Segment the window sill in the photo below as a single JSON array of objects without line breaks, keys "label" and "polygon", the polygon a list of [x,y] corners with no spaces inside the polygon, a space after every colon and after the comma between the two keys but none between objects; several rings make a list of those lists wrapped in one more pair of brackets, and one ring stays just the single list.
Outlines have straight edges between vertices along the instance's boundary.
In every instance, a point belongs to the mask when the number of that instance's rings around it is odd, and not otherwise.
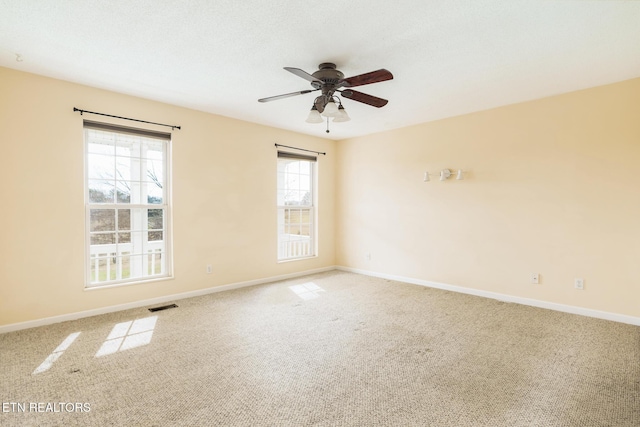
[{"label": "window sill", "polygon": [[307,260],[319,257],[317,255],[313,255],[311,256],[307,256],[303,257],[286,259],[280,260],[277,261],[278,264],[282,263],[286,263],[296,261]]},{"label": "window sill", "polygon": [[110,284],[100,285],[92,285],[88,286],[86,284],[83,291],[90,291],[115,288],[126,286],[145,284],[149,283],[169,280],[173,280],[175,276],[171,275],[169,276],[164,276],[141,280],[133,281],[122,282]]}]

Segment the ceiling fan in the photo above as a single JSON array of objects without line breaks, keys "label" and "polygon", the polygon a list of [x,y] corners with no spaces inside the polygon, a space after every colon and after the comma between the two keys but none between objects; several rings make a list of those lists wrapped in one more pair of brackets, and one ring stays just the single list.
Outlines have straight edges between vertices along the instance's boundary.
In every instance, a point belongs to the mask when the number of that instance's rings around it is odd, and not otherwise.
[{"label": "ceiling fan", "polygon": [[392,73],[385,69],[381,69],[367,73],[345,78],[343,73],[336,69],[335,63],[321,63],[312,75],[298,68],[284,67],[284,69],[310,82],[313,89],[305,90],[258,99],[259,102],[267,102],[318,91],[322,94],[315,98],[312,109],[306,122],[319,123],[323,121],[321,115],[325,117],[333,117],[335,121],[348,121],[349,119],[336,92],[340,93],[342,97],[379,108],[384,106],[389,102],[387,100],[350,89],[351,88],[393,79]]}]

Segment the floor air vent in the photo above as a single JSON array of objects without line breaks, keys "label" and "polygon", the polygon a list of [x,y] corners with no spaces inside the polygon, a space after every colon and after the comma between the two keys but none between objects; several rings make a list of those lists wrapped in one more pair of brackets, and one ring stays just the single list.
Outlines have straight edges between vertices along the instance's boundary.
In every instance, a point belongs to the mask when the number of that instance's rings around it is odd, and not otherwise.
[{"label": "floor air vent", "polygon": [[179,307],[175,304],[171,304],[169,305],[163,306],[147,309],[151,312],[155,312],[164,310],[172,308],[176,308]]}]

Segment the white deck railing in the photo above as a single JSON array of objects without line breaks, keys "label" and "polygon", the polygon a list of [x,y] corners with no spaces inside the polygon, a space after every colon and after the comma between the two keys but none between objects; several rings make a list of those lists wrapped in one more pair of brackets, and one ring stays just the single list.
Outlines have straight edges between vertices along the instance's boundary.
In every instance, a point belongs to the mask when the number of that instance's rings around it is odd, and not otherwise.
[{"label": "white deck railing", "polygon": [[[132,254],[133,244],[128,243],[124,244],[90,245],[90,263],[91,283],[119,280],[123,279],[123,262],[117,262],[117,258],[130,255],[134,256],[138,254]],[[162,258],[165,252],[164,241],[150,241],[145,243],[146,252],[142,254],[142,266],[137,268],[131,267],[127,278],[143,277],[165,273],[165,262]],[[283,260],[309,256],[313,254],[310,236],[286,234],[280,236],[278,252],[278,259]],[[109,277],[115,268],[115,279]],[[100,280],[101,273],[105,276]]]},{"label": "white deck railing", "polygon": [[[164,241],[150,241],[145,243],[146,251],[142,254],[132,254],[133,247],[133,243],[115,244],[90,245],[90,263],[91,283],[95,283],[116,280],[121,280],[123,275],[123,262],[117,262],[118,257],[129,256],[142,256],[142,265],[137,267],[130,265],[129,275],[125,278],[142,277],[161,274],[165,274],[165,262],[162,258],[165,251]],[[115,266],[116,278],[112,279],[110,273]],[[104,278],[100,281],[100,276],[101,272],[106,273]],[[155,271],[159,268],[159,272]]]},{"label": "white deck railing", "polygon": [[281,260],[303,257],[312,255],[312,248],[310,236],[287,234],[283,234],[279,236],[278,259]]}]

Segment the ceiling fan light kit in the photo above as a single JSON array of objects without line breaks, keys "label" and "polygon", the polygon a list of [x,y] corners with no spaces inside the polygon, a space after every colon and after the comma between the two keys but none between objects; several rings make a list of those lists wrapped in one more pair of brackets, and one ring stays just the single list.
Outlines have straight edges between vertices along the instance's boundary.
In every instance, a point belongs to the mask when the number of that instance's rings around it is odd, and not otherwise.
[{"label": "ceiling fan light kit", "polygon": [[346,111],[342,105],[340,104],[338,108],[338,112],[336,116],[334,117],[333,122],[345,122],[351,120],[351,119]]},{"label": "ceiling fan light kit", "polygon": [[308,116],[306,120],[307,123],[320,123],[324,122],[322,117],[315,106],[315,104],[311,109]]},{"label": "ceiling fan light kit", "polygon": [[393,75],[387,69],[381,69],[367,73],[346,78],[342,72],[336,69],[336,65],[332,63],[323,63],[318,66],[319,70],[311,74],[297,68],[289,67],[284,67],[284,69],[310,82],[313,89],[295,92],[259,99],[258,102],[267,102],[317,91],[321,91],[321,95],[315,98],[313,105],[306,120],[309,123],[323,123],[323,116],[327,121],[327,133],[329,133],[328,124],[329,118],[333,118],[333,122],[345,122],[351,120],[342,104],[342,100],[336,93],[340,93],[342,97],[366,104],[378,108],[385,106],[389,101],[347,88],[380,82],[393,79]]},{"label": "ceiling fan light kit", "polygon": [[326,117],[336,117],[338,113],[338,108],[335,103],[333,99],[331,99],[326,102],[323,112],[320,114]]}]

